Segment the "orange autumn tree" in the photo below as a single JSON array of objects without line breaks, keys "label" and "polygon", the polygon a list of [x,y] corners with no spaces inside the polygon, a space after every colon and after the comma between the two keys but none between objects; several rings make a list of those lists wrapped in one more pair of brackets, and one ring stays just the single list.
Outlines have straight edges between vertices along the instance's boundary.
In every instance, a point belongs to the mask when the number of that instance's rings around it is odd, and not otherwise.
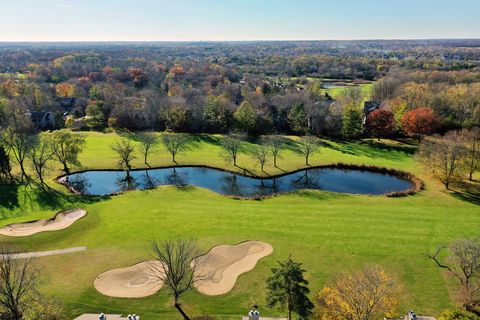
[{"label": "orange autumn tree", "polygon": [[366,121],[366,125],[369,132],[375,137],[376,137],[379,141],[381,137],[385,137],[391,135],[395,128],[395,121],[394,114],[390,111],[383,109],[378,109],[368,114]]},{"label": "orange autumn tree", "polygon": [[391,316],[395,314],[398,306],[401,288],[396,279],[379,266],[370,266],[356,272],[342,276],[330,285],[321,290],[316,297],[316,306],[314,319],[319,320],[363,320],[378,319],[384,316]]},{"label": "orange autumn tree", "polygon": [[75,96],[75,93],[76,89],[75,85],[67,83],[61,83],[56,86],[56,94],[58,97],[67,98],[71,98]]},{"label": "orange autumn tree", "polygon": [[414,109],[404,114],[402,121],[402,126],[403,130],[406,134],[411,135],[417,137],[420,141],[422,136],[430,134],[434,132],[438,125],[438,118],[435,114],[433,110],[430,108],[421,107],[421,108]]},{"label": "orange autumn tree", "polygon": [[16,82],[11,80],[7,80],[7,81],[0,83],[0,96],[4,96],[8,98],[11,98],[20,96],[20,87]]}]

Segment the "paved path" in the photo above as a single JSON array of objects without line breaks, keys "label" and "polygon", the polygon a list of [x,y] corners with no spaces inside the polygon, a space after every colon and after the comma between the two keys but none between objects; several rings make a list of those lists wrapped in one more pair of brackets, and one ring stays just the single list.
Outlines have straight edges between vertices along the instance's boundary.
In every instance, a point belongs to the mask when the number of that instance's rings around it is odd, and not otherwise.
[{"label": "paved path", "polygon": [[[41,257],[56,255],[73,253],[87,250],[87,247],[75,247],[71,248],[68,248],[64,249],[47,251],[33,252],[22,253],[8,254],[8,256],[10,256],[16,259],[25,259]],[[0,255],[1,258],[5,255]]]},{"label": "paved path", "polygon": [[[99,314],[84,314],[74,319],[75,320],[99,320]],[[112,314],[106,314],[106,319],[109,320],[125,320],[128,319],[120,316],[122,315]]]},{"label": "paved path", "polygon": [[[287,318],[274,318],[264,317],[260,317],[259,320],[287,320]],[[242,317],[242,320],[249,320],[249,317]]]}]

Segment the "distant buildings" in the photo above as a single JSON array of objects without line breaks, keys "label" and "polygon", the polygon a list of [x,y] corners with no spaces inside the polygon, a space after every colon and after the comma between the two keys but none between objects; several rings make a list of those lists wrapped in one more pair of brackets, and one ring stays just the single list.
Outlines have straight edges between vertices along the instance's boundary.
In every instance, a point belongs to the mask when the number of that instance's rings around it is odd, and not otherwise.
[{"label": "distant buildings", "polygon": [[33,125],[38,129],[45,129],[54,128],[55,124],[55,115],[53,112],[47,111],[49,112],[31,112],[30,115],[31,120]]}]

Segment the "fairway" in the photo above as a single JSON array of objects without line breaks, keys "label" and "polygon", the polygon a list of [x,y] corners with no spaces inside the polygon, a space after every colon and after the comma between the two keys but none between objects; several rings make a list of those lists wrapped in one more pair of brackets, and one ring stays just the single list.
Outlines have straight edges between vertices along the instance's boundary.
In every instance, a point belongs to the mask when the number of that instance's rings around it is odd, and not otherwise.
[{"label": "fairway", "polygon": [[[49,296],[61,298],[69,315],[74,316],[84,313],[136,313],[147,319],[179,319],[164,289],[149,297],[134,299],[105,297],[95,290],[93,284],[96,277],[109,270],[128,267],[151,258],[148,251],[149,241],[181,237],[195,238],[204,253],[219,245],[232,245],[251,240],[263,241],[273,246],[273,253],[259,260],[253,269],[239,276],[232,290],[225,294],[210,296],[196,292],[189,292],[183,301],[186,310],[195,315],[220,315],[222,319],[237,319],[246,313],[252,304],[258,304],[263,316],[280,316],[282,311],[265,307],[265,283],[277,261],[290,256],[303,264],[313,297],[326,283],[342,272],[354,270],[369,264],[379,264],[397,275],[403,284],[402,309],[413,309],[419,314],[436,314],[450,306],[449,281],[425,254],[439,245],[460,237],[478,235],[480,216],[478,203],[445,191],[441,185],[423,174],[414,157],[416,146],[390,140],[347,142],[323,140],[321,150],[310,159],[311,165],[343,163],[381,166],[413,173],[425,182],[426,189],[412,196],[396,198],[350,195],[320,191],[299,191],[260,200],[241,200],[229,198],[208,190],[194,187],[178,188],[167,186],[145,191],[136,191],[105,198],[72,195],[52,180],[61,173],[57,167],[49,173],[49,182],[63,194],[58,196],[37,194],[26,200],[23,188],[3,190],[19,200],[0,206],[2,220],[0,227],[10,224],[50,218],[58,211],[76,208],[85,209],[89,214],[63,230],[39,233],[26,238],[0,237],[2,243],[16,246],[19,251],[42,251],[85,246],[88,250],[76,253],[39,258],[37,264],[44,278],[41,291]],[[206,165],[241,172],[247,171],[260,176],[279,174],[304,167],[304,159],[294,153],[296,137],[291,137],[276,168],[268,161],[263,172],[251,156],[242,152],[237,167],[225,162],[221,154],[221,135],[190,135],[189,150],[177,156],[177,163],[183,165]],[[83,169],[116,169],[116,160],[110,145],[120,137],[116,134],[86,133],[87,147],[80,157]],[[148,157],[151,167],[172,165],[170,154],[161,146]],[[139,153],[133,167],[146,167]],[[255,141],[243,143],[244,151],[251,151]]]}]

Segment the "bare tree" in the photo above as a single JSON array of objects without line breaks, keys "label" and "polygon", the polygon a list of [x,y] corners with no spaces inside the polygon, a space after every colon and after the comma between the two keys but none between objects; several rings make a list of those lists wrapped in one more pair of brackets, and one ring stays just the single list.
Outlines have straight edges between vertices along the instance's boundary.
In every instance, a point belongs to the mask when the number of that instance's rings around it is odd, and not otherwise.
[{"label": "bare tree", "polygon": [[50,139],[44,134],[39,134],[35,142],[29,151],[29,158],[31,162],[32,166],[35,171],[40,182],[42,188],[48,187],[44,180],[45,173],[49,168],[48,164],[53,158],[55,153]]},{"label": "bare tree", "polygon": [[194,240],[190,240],[181,239],[177,240],[169,240],[161,242],[151,241],[151,250],[154,257],[159,263],[153,267],[153,273],[169,290],[174,300],[175,307],[185,320],[190,320],[189,316],[185,313],[181,306],[180,299],[181,295],[194,288],[196,284],[200,281],[198,274],[199,265],[197,257],[201,254]]},{"label": "bare tree", "polygon": [[449,189],[450,185],[455,182],[461,180],[461,170],[462,160],[465,154],[465,149],[461,139],[457,132],[449,132],[443,137],[436,136],[426,140],[420,144],[417,154],[417,157],[427,170],[429,174],[443,183],[446,189]]},{"label": "bare tree", "polygon": [[273,163],[274,167],[277,167],[277,158],[281,158],[280,153],[285,142],[283,138],[279,136],[270,136],[267,140],[267,144],[269,147],[273,157]]},{"label": "bare tree", "polygon": [[144,164],[148,165],[149,167],[148,161],[148,157],[149,153],[153,150],[156,145],[157,141],[157,138],[154,133],[148,132],[143,132],[145,133],[140,133],[137,135],[139,139],[140,143],[140,152],[143,156],[144,160]]},{"label": "bare tree", "polygon": [[399,285],[395,278],[390,275],[384,270],[377,266],[371,266],[350,274],[346,274],[338,279],[332,284],[324,288],[317,297],[317,306],[315,319],[339,319],[362,320],[377,319],[392,311],[394,312],[398,304],[398,298],[401,290]]},{"label": "bare tree", "polygon": [[119,158],[118,162],[118,166],[122,168],[126,168],[128,172],[132,167],[131,162],[136,158],[135,154],[134,156],[135,148],[133,144],[129,139],[125,138],[120,138],[122,139],[111,146],[111,149],[116,152]]},{"label": "bare tree", "polygon": [[20,103],[16,103],[17,100],[12,100],[10,106],[5,113],[4,126],[1,135],[2,140],[4,145],[13,155],[20,168],[22,181],[28,180],[28,175],[25,166],[25,160],[31,148],[35,141],[34,133],[35,131],[29,118],[27,109]]},{"label": "bare tree", "polygon": [[0,306],[5,310],[9,317],[9,319],[16,320],[20,320],[24,318],[24,314],[31,305],[32,298],[38,293],[36,289],[38,278],[38,272],[32,267],[32,260],[28,259],[18,259],[15,253],[2,247],[0,257]]},{"label": "bare tree", "polygon": [[[457,280],[459,285],[458,294],[458,298],[461,305],[466,310],[480,315],[479,306],[480,308],[480,238],[454,240],[449,246],[440,246],[434,254],[428,254],[428,257],[434,260],[437,266],[447,270]],[[439,256],[443,249],[448,249],[449,253],[445,262],[440,260]]]},{"label": "bare tree", "polygon": [[83,148],[85,145],[85,139],[82,135],[78,133],[74,133],[65,129],[54,131],[51,135],[51,141],[55,157],[63,166],[63,171],[68,174],[70,172],[69,165],[73,165],[77,166],[80,165],[78,158],[79,153],[82,152]]},{"label": "bare tree", "polygon": [[317,142],[315,138],[308,136],[301,138],[301,139],[298,144],[298,148],[297,152],[305,158],[305,163],[308,167],[309,165],[309,160],[310,156],[318,152],[319,152],[320,147]]},{"label": "bare tree", "polygon": [[473,180],[473,175],[480,170],[480,128],[476,127],[469,130],[463,129],[460,134],[464,141],[466,146],[465,155],[465,163],[467,171],[469,176],[469,180]]},{"label": "bare tree", "polygon": [[223,155],[227,162],[228,161],[232,161],[234,166],[237,166],[237,159],[238,155],[241,151],[241,143],[242,141],[241,136],[235,135],[227,135],[229,136],[225,136],[222,142],[222,147]]},{"label": "bare tree", "polygon": [[259,162],[261,169],[262,172],[264,172],[264,166],[267,161],[267,159],[269,152],[269,148],[265,145],[261,144],[263,145],[261,145],[254,149],[253,154],[253,155],[258,162]]},{"label": "bare tree", "polygon": [[181,152],[186,150],[188,140],[186,135],[178,133],[176,134],[164,134],[162,137],[163,142],[168,151],[172,156],[172,162],[176,163],[175,156]]}]

